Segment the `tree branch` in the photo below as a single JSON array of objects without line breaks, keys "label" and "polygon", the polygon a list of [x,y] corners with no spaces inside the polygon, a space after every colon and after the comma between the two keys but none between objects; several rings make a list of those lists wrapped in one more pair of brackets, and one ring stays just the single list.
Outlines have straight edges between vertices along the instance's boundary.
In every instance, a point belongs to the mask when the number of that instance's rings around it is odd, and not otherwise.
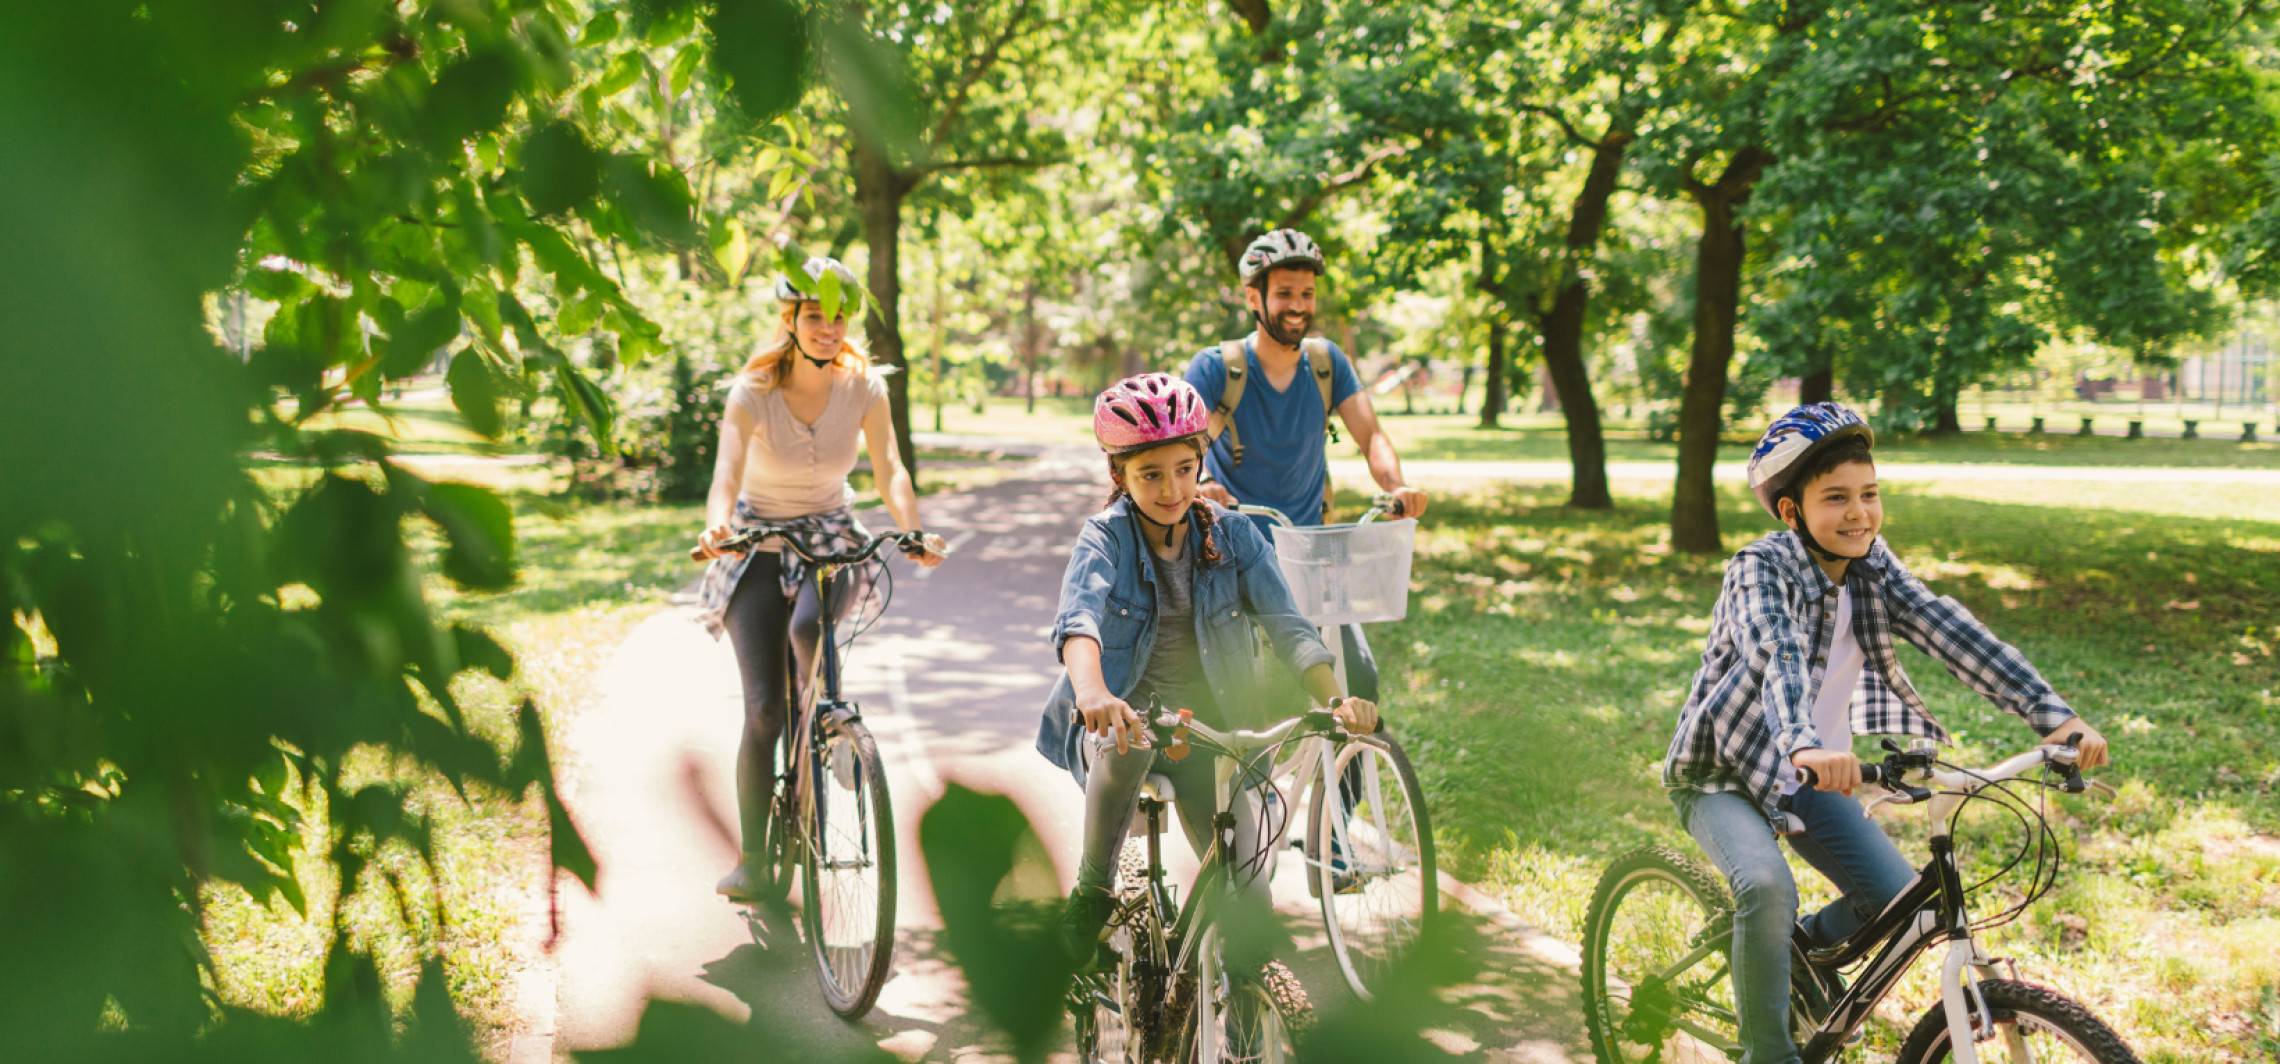
[{"label": "tree branch", "polygon": [[1030,9],[1030,0],[1021,0],[1000,33],[988,42],[980,55],[969,59],[957,89],[937,121],[928,145],[938,146],[944,143],[951,128],[960,116],[974,86],[996,63],[1002,49],[1016,34]]},{"label": "tree branch", "polygon": [[1515,104],[1516,109],[1526,112],[1535,113],[1551,119],[1573,141],[1579,145],[1596,150],[1600,147],[1600,143],[1586,136],[1571,123],[1559,109],[1549,106],[1523,102]]},{"label": "tree branch", "polygon": [[1291,209],[1277,228],[1294,228],[1304,221],[1329,198],[1344,189],[1365,180],[1380,161],[1406,153],[1407,148],[1397,144],[1387,144],[1369,152],[1360,163],[1348,171],[1328,178],[1325,183]]}]

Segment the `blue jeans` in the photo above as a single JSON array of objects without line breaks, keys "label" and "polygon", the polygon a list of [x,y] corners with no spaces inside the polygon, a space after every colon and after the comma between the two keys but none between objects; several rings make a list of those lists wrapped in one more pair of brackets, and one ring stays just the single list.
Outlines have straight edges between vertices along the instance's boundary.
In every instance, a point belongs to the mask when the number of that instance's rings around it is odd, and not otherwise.
[{"label": "blue jeans", "polygon": [[[1683,825],[1726,878],[1736,904],[1732,944],[1732,968],[1744,1064],[1793,1064],[1800,1058],[1788,1026],[1792,928],[1797,922],[1798,890],[1767,818],[1753,801],[1741,794],[1672,791]],[[1839,888],[1842,897],[1803,921],[1815,946],[1838,942],[1871,920],[1915,878],[1916,871],[1852,798],[1826,792],[1800,791],[1792,804],[1807,832],[1789,837],[1793,849]]]}]

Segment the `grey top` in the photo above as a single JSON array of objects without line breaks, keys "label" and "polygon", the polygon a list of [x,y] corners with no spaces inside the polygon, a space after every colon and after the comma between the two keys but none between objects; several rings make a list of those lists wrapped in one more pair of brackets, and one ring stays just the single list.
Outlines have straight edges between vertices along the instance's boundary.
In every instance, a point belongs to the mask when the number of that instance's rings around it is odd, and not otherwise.
[{"label": "grey top", "polygon": [[1207,724],[1225,726],[1204,673],[1194,613],[1193,588],[1194,536],[1172,559],[1155,555],[1157,637],[1142,670],[1139,685],[1129,703],[1142,712],[1151,693],[1169,710],[1188,709]]}]

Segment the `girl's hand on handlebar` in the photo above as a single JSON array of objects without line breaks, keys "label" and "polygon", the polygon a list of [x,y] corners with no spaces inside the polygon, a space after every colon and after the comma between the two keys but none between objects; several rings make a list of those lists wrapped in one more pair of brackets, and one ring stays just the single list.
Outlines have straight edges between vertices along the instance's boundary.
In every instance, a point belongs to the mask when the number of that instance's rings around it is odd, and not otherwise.
[{"label": "girl's hand on handlebar", "polygon": [[1077,707],[1086,731],[1098,736],[1114,736],[1118,753],[1125,753],[1135,745],[1145,745],[1146,724],[1128,703],[1104,692],[1093,698],[1079,697]]},{"label": "girl's hand on handlebar", "polygon": [[1370,734],[1376,730],[1378,723],[1377,706],[1368,700],[1352,697],[1347,697],[1340,700],[1332,709],[1333,716],[1348,733],[1358,735]]},{"label": "girl's hand on handlebar", "polygon": [[742,554],[746,551],[724,551],[715,548],[714,544],[727,540],[736,533],[728,524],[719,524],[705,531],[699,538],[698,545],[700,550],[706,558],[716,558],[726,554]]},{"label": "girl's hand on handlebar", "polygon": [[2075,768],[2087,771],[2105,766],[2109,761],[2109,748],[2107,739],[2085,720],[2078,717],[2057,727],[2051,736],[2051,741],[2064,743],[2071,737],[2078,737],[2078,757]]},{"label": "girl's hand on handlebar", "polygon": [[1848,751],[1813,748],[1798,751],[1790,757],[1791,765],[1800,770],[1810,770],[1816,778],[1813,785],[1814,789],[1851,796],[1862,780],[1861,766],[1856,756]]}]

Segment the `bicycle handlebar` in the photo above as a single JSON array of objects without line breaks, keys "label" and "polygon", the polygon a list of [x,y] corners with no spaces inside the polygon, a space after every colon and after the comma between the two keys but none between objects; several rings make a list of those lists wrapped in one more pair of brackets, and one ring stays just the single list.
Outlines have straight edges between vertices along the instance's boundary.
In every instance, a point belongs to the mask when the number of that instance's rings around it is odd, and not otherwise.
[{"label": "bicycle handlebar", "polygon": [[[2112,796],[2112,786],[2084,777],[2079,767],[2079,733],[2069,736],[2065,744],[2046,743],[1983,770],[1956,769],[1941,765],[1927,741],[1904,751],[1889,738],[1882,741],[1888,754],[1882,763],[1864,763],[1861,767],[1861,781],[1886,787],[1890,793],[1877,799],[1876,805],[1888,801],[1898,804],[1918,804],[1931,800],[1935,788],[1944,793],[1969,795],[1986,786],[2012,779],[2043,766],[2054,767],[2061,779],[2055,788],[2071,795],[2095,789]],[[1811,768],[1798,768],[1800,788],[1813,788],[1819,779]],[[1784,794],[1777,800],[1777,812],[1791,815],[1793,796]]]},{"label": "bicycle handlebar", "polygon": [[1149,722],[1148,731],[1151,744],[1163,749],[1173,760],[1183,760],[1193,740],[1200,738],[1206,746],[1233,757],[1280,744],[1295,737],[1334,736],[1342,730],[1331,708],[1313,709],[1263,730],[1239,730],[1223,731],[1195,721],[1188,710],[1158,713]]},{"label": "bicycle handlebar", "polygon": [[[784,546],[812,564],[830,566],[854,565],[870,560],[886,544],[893,543],[908,556],[916,557],[925,553],[924,532],[876,534],[859,547],[828,554],[820,554],[797,537],[805,531],[787,526],[770,525],[746,528],[712,546],[715,553],[732,553],[748,549],[769,538],[779,538]],[[690,560],[703,561],[710,557],[701,544],[689,550]]]},{"label": "bicycle handlebar", "polygon": [[[1398,520],[1405,515],[1405,506],[1391,493],[1377,493],[1372,496],[1370,509],[1356,524],[1367,523],[1382,513]],[[1238,504],[1234,509],[1240,513],[1271,518],[1284,527],[1296,527],[1294,522],[1277,508],[1251,504]]]}]

